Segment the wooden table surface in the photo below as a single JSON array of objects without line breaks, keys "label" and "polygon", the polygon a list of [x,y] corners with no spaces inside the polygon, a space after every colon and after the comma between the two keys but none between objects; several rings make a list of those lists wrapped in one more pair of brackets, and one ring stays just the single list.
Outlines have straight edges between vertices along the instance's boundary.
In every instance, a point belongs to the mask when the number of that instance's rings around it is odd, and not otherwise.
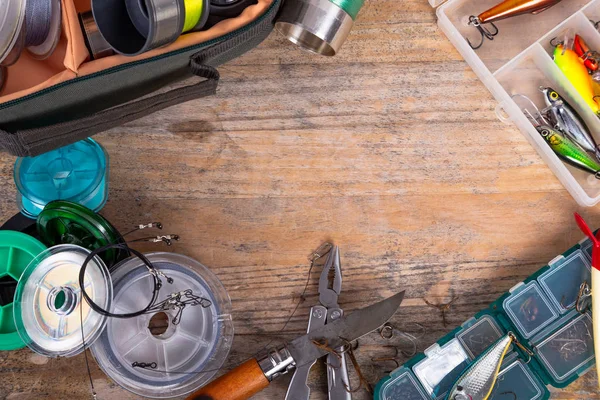
[{"label": "wooden table surface", "polygon": [[[421,351],[582,238],[571,215],[578,210],[598,228],[600,215],[597,209],[580,209],[516,128],[500,123],[493,112],[496,102],[437,27],[434,11],[425,0],[368,0],[342,52],[334,58],[315,57],[293,47],[276,34],[248,54],[220,68],[223,80],[217,97],[187,103],[97,136],[110,155],[110,198],[102,214],[123,230],[137,223],[159,220],[183,239],[169,250],[192,256],[216,272],[232,298],[235,338],[228,367],[250,356],[271,340],[288,339],[305,332],[309,307],[317,302],[317,274],[313,274],[306,298],[283,333],[282,328],[299,299],[308,271],[307,255],[326,240],[341,246],[344,278],[340,303],[347,312],[406,289],[407,297],[392,321],[398,328],[420,324],[427,328],[417,347]],[[83,356],[49,360],[25,350],[0,353],[0,399],[90,398]],[[371,358],[389,355],[388,343],[374,333],[361,340],[356,354],[366,378],[374,385],[392,366],[371,362]],[[0,153],[0,218],[6,220],[17,211],[12,173],[14,158]],[[596,374],[591,372],[564,390],[552,390],[554,399],[599,399]],[[92,362],[92,376],[100,399],[136,399],[107,378]],[[328,386],[322,364],[311,376],[312,399],[325,399]],[[287,376],[254,398],[283,399],[288,383]],[[422,301],[445,302],[459,296],[448,315],[448,326],[443,326],[439,312]],[[144,251],[167,250],[160,245],[142,245]],[[352,398],[367,399],[369,394],[361,390]]]}]

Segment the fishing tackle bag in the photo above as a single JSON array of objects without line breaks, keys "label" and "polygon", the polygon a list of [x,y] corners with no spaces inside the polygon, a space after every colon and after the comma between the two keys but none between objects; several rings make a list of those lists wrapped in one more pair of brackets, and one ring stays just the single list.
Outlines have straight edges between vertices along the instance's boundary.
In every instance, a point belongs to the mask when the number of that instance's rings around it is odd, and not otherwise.
[{"label": "fishing tackle bag", "polygon": [[[4,88],[0,93],[0,148],[16,156],[34,156],[75,142],[174,105],[215,94],[219,79],[218,66],[243,54],[261,43],[272,31],[277,13],[283,0],[258,0],[256,4],[249,6],[237,17],[222,21],[207,30],[182,35],[173,43],[135,57],[117,55],[90,61],[77,13],[90,10],[90,0],[62,0],[62,35],[56,51],[47,60],[39,61],[24,53],[16,64],[9,68]],[[185,86],[165,91],[161,89],[176,82],[198,77]]]}]

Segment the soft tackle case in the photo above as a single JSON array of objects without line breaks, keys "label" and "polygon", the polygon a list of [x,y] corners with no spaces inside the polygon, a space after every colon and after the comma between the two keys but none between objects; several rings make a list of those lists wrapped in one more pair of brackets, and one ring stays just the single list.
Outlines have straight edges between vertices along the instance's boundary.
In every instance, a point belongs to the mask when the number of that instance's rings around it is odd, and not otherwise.
[{"label": "soft tackle case", "polygon": [[375,391],[375,400],[445,400],[451,388],[466,369],[508,332],[513,332],[521,344],[534,352],[530,359],[525,352],[513,344],[502,364],[490,400],[546,400],[550,398],[549,387],[564,388],[594,367],[595,362],[591,314],[588,310],[580,314],[575,308],[582,282],[591,283],[591,243],[586,239],[552,260],[546,265],[524,281],[517,284],[493,303],[421,353],[416,355],[379,382]]},{"label": "soft tackle case", "polygon": [[[241,55],[256,46],[267,37],[272,30],[278,10],[283,0],[260,0],[249,6],[237,17],[224,20],[204,31],[184,34],[172,44],[132,57],[116,55],[91,61],[77,14],[91,10],[90,0],[62,0],[62,35],[57,48],[50,58],[40,62],[24,52],[17,63],[9,68],[4,86],[0,94],[0,148],[16,156],[34,156],[80,140],[171,106],[216,93],[219,76],[216,67]],[[184,79],[185,85],[166,91],[160,89]],[[196,77],[196,81],[187,79]]]}]

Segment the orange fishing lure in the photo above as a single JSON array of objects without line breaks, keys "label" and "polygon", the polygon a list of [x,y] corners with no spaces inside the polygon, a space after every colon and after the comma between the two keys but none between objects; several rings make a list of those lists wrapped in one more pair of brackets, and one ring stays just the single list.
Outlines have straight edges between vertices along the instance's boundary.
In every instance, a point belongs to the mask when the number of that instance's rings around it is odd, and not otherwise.
[{"label": "orange fishing lure", "polygon": [[[505,19],[524,14],[537,14],[551,8],[562,0],[506,0],[483,12],[477,16],[472,15],[469,19],[469,24],[477,28],[481,35],[481,43],[475,47],[468,38],[467,40],[470,46],[476,50],[482,46],[486,38],[492,40],[499,33],[498,29],[493,22]],[[482,26],[484,24],[489,24],[493,27],[493,31]]]}]

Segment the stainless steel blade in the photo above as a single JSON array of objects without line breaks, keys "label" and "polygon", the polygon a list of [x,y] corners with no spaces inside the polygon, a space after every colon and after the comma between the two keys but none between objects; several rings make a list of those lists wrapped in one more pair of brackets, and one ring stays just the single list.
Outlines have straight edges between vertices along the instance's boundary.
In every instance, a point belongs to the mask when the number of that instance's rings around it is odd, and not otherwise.
[{"label": "stainless steel blade", "polygon": [[[312,367],[317,360],[316,359],[311,363],[307,363],[302,366],[296,368],[289,385],[285,400],[309,400],[310,396],[310,389],[307,384],[310,371]],[[323,306],[313,306],[310,311],[309,323],[307,331],[309,333],[326,325],[327,309]]]},{"label": "stainless steel blade", "polygon": [[355,340],[371,332],[381,326],[393,316],[402,302],[405,292],[403,291],[395,295],[382,301],[353,312],[352,313],[294,340],[287,345],[288,350],[295,361],[297,367],[310,363],[319,358],[327,354],[327,351],[316,346],[312,341],[315,340],[321,343],[326,343],[329,348],[337,348],[343,346],[346,340],[351,341]]}]

